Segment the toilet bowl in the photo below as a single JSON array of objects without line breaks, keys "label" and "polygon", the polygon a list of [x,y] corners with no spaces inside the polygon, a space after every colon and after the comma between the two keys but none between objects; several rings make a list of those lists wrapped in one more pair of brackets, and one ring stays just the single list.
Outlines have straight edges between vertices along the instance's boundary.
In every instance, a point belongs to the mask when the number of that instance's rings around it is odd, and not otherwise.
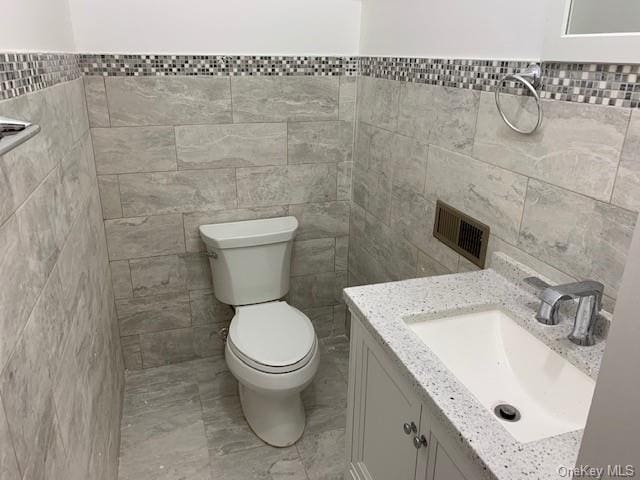
[{"label": "toilet bowl", "polygon": [[268,444],[279,447],[290,446],[300,438],[305,428],[305,415],[300,393],[310,384],[318,369],[320,359],[316,335],[310,322],[304,314],[285,302],[273,302],[247,307],[240,307],[231,323],[225,351],[225,358],[230,370],[239,383],[239,393],[245,418],[254,432]]},{"label": "toilet bowl", "polygon": [[239,395],[245,418],[256,435],[271,446],[284,447],[292,445],[299,439],[305,429],[305,413],[300,394],[312,381],[318,369],[320,360],[317,337],[311,322],[306,315],[281,299],[289,291],[289,276],[292,242],[299,225],[294,217],[276,218],[200,226],[200,233],[209,253],[215,294],[220,301],[234,306],[236,311],[230,325],[225,350],[225,358],[230,371],[238,381]]}]

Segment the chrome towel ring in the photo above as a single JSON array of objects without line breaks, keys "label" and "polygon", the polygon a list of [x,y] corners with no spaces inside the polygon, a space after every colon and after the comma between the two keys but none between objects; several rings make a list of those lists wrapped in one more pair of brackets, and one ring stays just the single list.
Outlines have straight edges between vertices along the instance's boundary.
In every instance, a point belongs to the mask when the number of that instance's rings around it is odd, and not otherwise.
[{"label": "chrome towel ring", "polygon": [[[543,113],[541,99],[537,89],[541,83],[541,66],[532,62],[526,69],[519,73],[515,74],[507,74],[501,79],[496,87],[495,96],[495,100],[497,108],[503,120],[511,129],[520,134],[529,135],[533,133],[539,128],[542,123],[543,117]],[[501,106],[500,99],[500,93],[502,92],[503,84],[509,80],[513,80],[521,82],[531,93],[535,99],[537,106],[537,121],[534,127],[530,130],[524,130],[520,129],[510,122],[504,113]]]}]

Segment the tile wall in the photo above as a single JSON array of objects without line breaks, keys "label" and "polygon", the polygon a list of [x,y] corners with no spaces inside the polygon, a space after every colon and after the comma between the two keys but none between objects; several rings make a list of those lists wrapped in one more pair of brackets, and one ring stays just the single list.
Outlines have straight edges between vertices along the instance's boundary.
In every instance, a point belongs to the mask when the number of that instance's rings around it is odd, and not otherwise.
[{"label": "tile wall", "polygon": [[[70,70],[69,76],[47,73],[39,66],[42,76],[37,85],[25,80],[13,99],[0,101],[0,115],[33,121],[41,125],[42,132],[0,158],[0,318],[0,475],[3,480],[38,479],[58,480],[77,479],[111,480],[116,478],[123,383],[123,367],[97,182],[82,79]],[[20,94],[33,88],[39,91],[27,94]],[[46,61],[55,66],[54,55]]]},{"label": "tile wall", "polygon": [[[640,204],[640,110],[629,108],[543,100],[544,122],[540,131],[528,137],[511,132],[499,116],[491,92],[361,76],[358,81],[358,109],[354,158],[349,267],[352,285],[469,270],[475,267],[431,236],[437,197],[490,225],[492,233],[489,249],[505,251],[558,281],[591,278],[604,282],[609,301],[615,299]],[[533,121],[535,105],[530,97],[504,95],[505,111],[522,127]]]},{"label": "tile wall", "polygon": [[218,303],[212,294],[211,271],[197,228],[202,224],[290,215],[297,216],[301,226],[294,246],[291,289],[288,300],[311,317],[321,338],[343,332],[345,313],[340,294],[347,281],[350,192],[356,77],[329,76],[86,76],[84,80],[118,317],[127,369],[140,369],[218,354],[224,346],[218,332],[227,325],[233,313],[230,307]]}]

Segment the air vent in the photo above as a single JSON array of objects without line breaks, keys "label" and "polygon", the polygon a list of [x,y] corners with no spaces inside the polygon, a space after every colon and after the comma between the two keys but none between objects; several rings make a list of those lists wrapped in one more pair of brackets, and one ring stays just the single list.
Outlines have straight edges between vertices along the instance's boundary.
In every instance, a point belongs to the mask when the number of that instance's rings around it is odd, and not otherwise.
[{"label": "air vent", "polygon": [[480,222],[452,207],[438,200],[436,204],[436,212],[433,236],[443,243],[467,259],[481,268],[484,268],[490,227]]}]

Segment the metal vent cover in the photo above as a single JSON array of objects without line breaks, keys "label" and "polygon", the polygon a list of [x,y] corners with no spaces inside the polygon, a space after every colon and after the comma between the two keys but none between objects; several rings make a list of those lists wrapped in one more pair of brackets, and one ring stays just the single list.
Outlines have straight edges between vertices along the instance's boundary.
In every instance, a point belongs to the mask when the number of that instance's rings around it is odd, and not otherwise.
[{"label": "metal vent cover", "polygon": [[443,243],[479,267],[484,268],[489,237],[490,227],[439,200],[436,203],[436,211],[433,235]]}]

